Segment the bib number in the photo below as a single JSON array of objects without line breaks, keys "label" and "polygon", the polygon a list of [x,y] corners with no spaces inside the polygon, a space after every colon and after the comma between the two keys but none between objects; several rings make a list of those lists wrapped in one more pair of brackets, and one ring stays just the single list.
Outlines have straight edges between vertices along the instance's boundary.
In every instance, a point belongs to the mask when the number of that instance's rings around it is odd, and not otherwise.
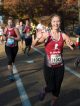
[{"label": "bib number", "polygon": [[8,38],[7,41],[7,43],[9,46],[14,44],[14,39]]},{"label": "bib number", "polygon": [[61,55],[53,55],[53,53],[50,57],[50,63],[54,65],[56,65],[62,63],[62,59]]}]

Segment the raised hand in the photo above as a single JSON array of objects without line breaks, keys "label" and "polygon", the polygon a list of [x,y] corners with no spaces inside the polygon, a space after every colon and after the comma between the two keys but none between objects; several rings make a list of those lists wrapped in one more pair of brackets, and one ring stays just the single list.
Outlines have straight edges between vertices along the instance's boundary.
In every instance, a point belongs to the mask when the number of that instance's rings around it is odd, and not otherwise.
[{"label": "raised hand", "polygon": [[41,39],[43,35],[42,32],[37,32],[36,37],[37,39]]}]

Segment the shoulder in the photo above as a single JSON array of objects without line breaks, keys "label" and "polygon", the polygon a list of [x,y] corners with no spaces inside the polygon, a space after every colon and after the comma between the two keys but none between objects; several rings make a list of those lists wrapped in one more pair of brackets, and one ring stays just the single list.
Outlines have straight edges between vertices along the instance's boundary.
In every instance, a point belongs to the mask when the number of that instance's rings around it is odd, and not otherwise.
[{"label": "shoulder", "polygon": [[19,29],[15,27],[14,28],[14,32],[17,34],[19,34]]},{"label": "shoulder", "polygon": [[15,31],[19,31],[19,29],[15,27],[13,28]]},{"label": "shoulder", "polygon": [[63,39],[64,40],[69,39],[69,36],[65,33],[61,32]]}]

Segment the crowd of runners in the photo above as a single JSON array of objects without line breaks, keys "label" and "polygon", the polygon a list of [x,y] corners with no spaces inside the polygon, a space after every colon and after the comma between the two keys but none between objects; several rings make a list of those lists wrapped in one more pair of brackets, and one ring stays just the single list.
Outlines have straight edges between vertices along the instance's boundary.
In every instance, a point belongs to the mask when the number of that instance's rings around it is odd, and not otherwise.
[{"label": "crowd of runners", "polygon": [[[5,52],[7,56],[8,62],[8,78],[10,81],[14,81],[15,80],[14,77],[12,69],[13,69],[13,64],[15,63],[15,59],[19,48],[22,49],[23,53],[27,53],[28,57],[31,49],[31,46],[34,46],[41,43],[44,43],[45,54],[44,59],[44,78],[46,83],[46,87],[42,89],[44,90],[39,93],[40,100],[43,100],[45,97],[47,93],[51,92],[52,94],[51,106],[55,106],[55,105],[60,93],[60,90],[64,75],[64,65],[63,54],[62,56],[64,43],[65,41],[67,45],[71,50],[74,50],[74,48],[77,44],[78,47],[80,44],[78,40],[78,44],[74,42],[72,42],[69,36],[63,32],[61,31],[60,27],[61,23],[61,19],[59,15],[56,14],[55,13],[51,19],[51,27],[47,27],[43,25],[42,25],[41,21],[36,27],[30,20],[31,19],[25,19],[25,23],[24,25],[22,20],[19,20],[15,25],[13,18],[11,17],[8,18],[6,28],[5,26],[4,31],[0,25],[0,44],[4,44],[2,43],[5,42]],[[80,62],[80,58],[76,59],[75,65],[76,65],[77,67]],[[76,32],[76,36],[79,41],[80,39],[80,34]],[[19,43],[20,41],[19,45],[20,44],[18,49],[18,41]]]},{"label": "crowd of runners", "polygon": [[15,61],[15,59],[19,49],[21,49],[24,54],[26,53],[28,57],[29,55],[29,51],[30,53],[32,42],[32,38],[33,40],[36,36],[36,33],[39,31],[37,30],[48,31],[48,28],[43,25],[42,24],[40,20],[39,22],[36,26],[29,18],[27,18],[24,20],[19,19],[15,20],[14,21],[13,17],[9,17],[7,20],[7,23],[3,29],[3,27],[0,23],[0,42],[1,46],[3,44],[5,44],[5,52],[7,56],[8,62],[8,71],[9,69],[8,74],[8,79],[12,81],[14,81],[14,76],[12,71],[13,65]]}]

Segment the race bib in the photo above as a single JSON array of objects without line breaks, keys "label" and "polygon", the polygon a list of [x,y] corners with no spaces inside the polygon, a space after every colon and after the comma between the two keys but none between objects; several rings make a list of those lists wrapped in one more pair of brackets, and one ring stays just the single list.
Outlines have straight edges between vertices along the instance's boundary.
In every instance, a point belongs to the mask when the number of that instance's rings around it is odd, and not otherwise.
[{"label": "race bib", "polygon": [[7,43],[9,46],[14,44],[14,39],[10,38],[8,38],[7,41]]},{"label": "race bib", "polygon": [[56,55],[52,54],[50,57],[50,62],[52,65],[56,65],[62,63],[62,59],[61,55]]}]

